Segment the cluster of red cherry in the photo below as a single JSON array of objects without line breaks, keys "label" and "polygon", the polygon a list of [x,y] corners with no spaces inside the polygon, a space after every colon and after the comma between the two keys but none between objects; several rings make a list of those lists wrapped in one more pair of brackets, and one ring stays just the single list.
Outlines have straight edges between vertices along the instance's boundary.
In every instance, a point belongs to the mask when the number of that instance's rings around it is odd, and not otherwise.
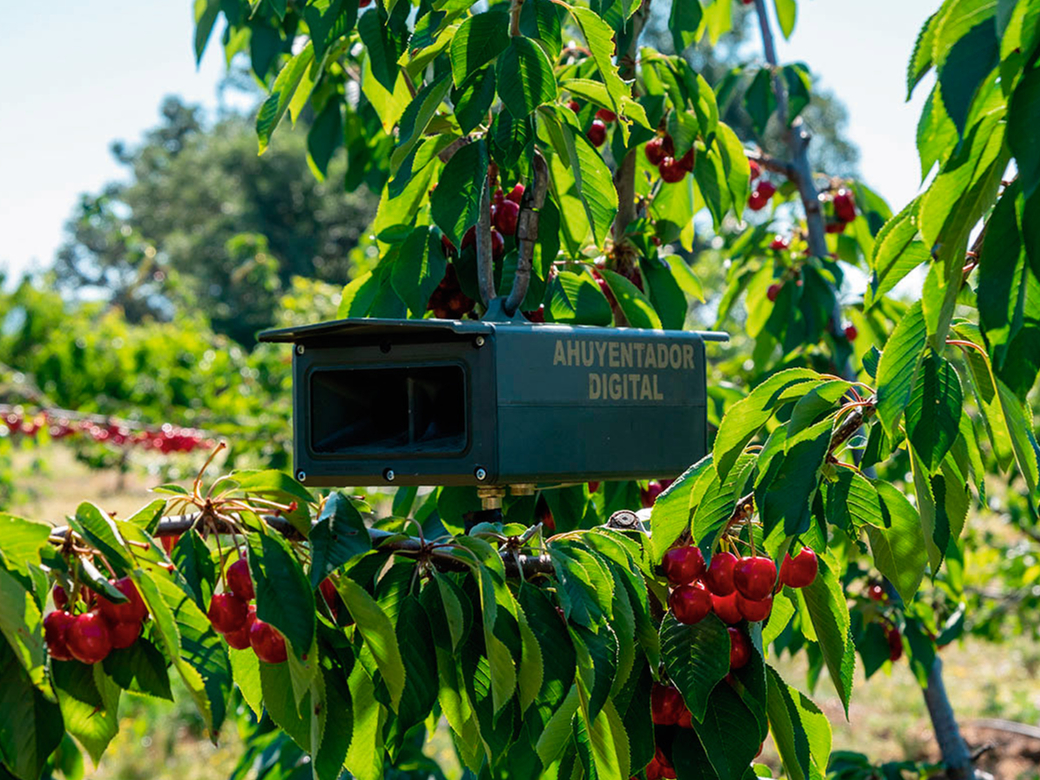
[{"label": "cluster of red cherry", "polygon": [[[748,208],[754,211],[758,211],[765,207],[776,192],[776,186],[771,182],[767,180],[760,180],[750,194],[748,201]],[[753,185],[761,176],[761,167],[757,161],[749,158],[750,176],[750,180]]]},{"label": "cluster of red cherry", "polygon": [[[53,587],[52,596],[56,609],[48,614],[43,621],[45,642],[50,656],[58,661],[76,660],[86,664],[93,664],[104,660],[113,649],[124,649],[133,645],[141,634],[143,622],[148,616],[148,610],[136,587],[128,577],[110,580],[111,584],[128,598],[128,602],[116,603],[91,591],[82,590],[70,607],[70,599],[61,584]],[[77,614],[77,606],[85,609]]]},{"label": "cluster of red cherry", "polygon": [[692,146],[689,151],[680,158],[676,159],[674,142],[670,134],[656,136],[647,143],[644,151],[647,159],[651,164],[657,167],[662,180],[668,183],[678,183],[689,173],[693,172],[696,154]]},{"label": "cluster of red cherry", "polygon": [[431,295],[428,304],[428,310],[433,312],[434,317],[441,319],[460,319],[474,308],[474,301],[462,291],[454,264],[448,263],[445,270],[445,274],[438,286]]},{"label": "cluster of red cherry", "polygon": [[856,216],[855,202],[852,193],[844,188],[839,188],[833,195],[831,199],[834,219],[826,222],[825,228],[828,233],[843,233],[847,224],[855,220]]},{"label": "cluster of red cherry", "polygon": [[247,560],[241,556],[229,566],[225,575],[225,591],[213,595],[207,615],[214,629],[224,637],[230,647],[240,650],[251,648],[260,660],[272,664],[284,663],[287,658],[285,641],[281,634],[270,624],[256,618],[256,606],[250,602],[256,597]]},{"label": "cluster of red cherry", "polygon": [[[896,662],[903,656],[903,639],[900,631],[893,621],[886,616],[881,615],[878,620],[884,631],[889,648],[889,658],[892,663]],[[868,597],[882,606],[888,602],[888,595],[880,584],[872,583],[867,590]],[[933,642],[936,636],[932,636]]]},{"label": "cluster of red cherry", "polygon": [[56,414],[43,410],[31,417],[13,410],[3,416],[3,421],[13,435],[35,436],[45,428],[52,439],[62,439],[76,435],[84,435],[100,443],[108,443],[118,446],[133,445],[167,454],[177,452],[188,453],[201,448],[211,449],[215,443],[199,430],[176,427],[166,423],[159,429],[133,430],[127,426],[114,421],[100,423],[89,419],[74,420],[60,413]]},{"label": "cluster of red cherry", "polygon": [[[712,556],[710,564],[706,566],[700,548],[688,545],[673,548],[666,553],[662,562],[664,572],[672,587],[668,600],[669,608],[678,621],[690,625],[698,623],[712,612],[731,626],[745,619],[751,623],[767,619],[771,611],[774,591],[778,584],[777,567],[771,558],[755,555],[739,558],[729,552],[721,551]],[[795,588],[806,587],[815,580],[818,570],[818,561],[814,551],[804,546],[796,556],[786,555],[779,572],[779,584]]]}]

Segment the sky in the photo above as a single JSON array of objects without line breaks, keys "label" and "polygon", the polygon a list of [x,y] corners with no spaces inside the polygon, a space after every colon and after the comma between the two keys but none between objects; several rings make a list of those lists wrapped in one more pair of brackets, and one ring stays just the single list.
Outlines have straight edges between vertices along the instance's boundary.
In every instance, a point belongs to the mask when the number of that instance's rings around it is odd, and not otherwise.
[{"label": "sky", "polygon": [[[6,88],[0,102],[0,270],[10,277],[49,266],[63,238],[63,228],[81,193],[97,191],[103,184],[124,174],[108,150],[112,140],[136,141],[158,121],[161,100],[172,93],[214,109],[217,104],[216,86],[225,68],[216,29],[208,52],[197,69],[192,52],[192,3],[188,0],[65,0],[55,3],[16,3],[6,10],[4,31],[0,33],[0,71],[6,74]],[[866,183],[878,190],[897,211],[915,194],[920,178],[914,139],[917,117],[926,92],[921,86],[913,103],[904,103],[906,64],[918,30],[938,0],[799,0],[799,17],[791,41],[778,41],[780,61],[801,61],[847,104],[849,115],[848,136],[861,149],[860,171]]]}]

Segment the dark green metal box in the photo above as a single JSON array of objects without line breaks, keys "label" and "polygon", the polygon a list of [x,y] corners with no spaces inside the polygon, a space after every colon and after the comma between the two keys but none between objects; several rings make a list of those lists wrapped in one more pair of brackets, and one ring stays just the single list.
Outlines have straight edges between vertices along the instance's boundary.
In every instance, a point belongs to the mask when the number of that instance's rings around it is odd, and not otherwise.
[{"label": "dark green metal box", "polygon": [[352,319],[261,333],[261,341],[293,343],[294,462],[297,479],[314,486],[555,484],[596,480],[674,477],[707,452],[705,341],[725,339],[723,334],[483,321]]}]

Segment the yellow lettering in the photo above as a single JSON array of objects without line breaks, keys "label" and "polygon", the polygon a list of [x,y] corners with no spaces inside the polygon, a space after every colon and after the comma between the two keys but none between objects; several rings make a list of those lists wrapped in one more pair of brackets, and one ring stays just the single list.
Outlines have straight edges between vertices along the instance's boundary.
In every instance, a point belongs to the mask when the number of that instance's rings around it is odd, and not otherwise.
[{"label": "yellow lettering", "polygon": [[589,400],[597,400],[601,397],[602,389],[602,381],[599,374],[589,372]]},{"label": "yellow lettering", "polygon": [[663,394],[659,391],[658,384],[658,375],[654,375],[652,378],[653,382],[653,396],[654,400],[664,400]]},{"label": "yellow lettering", "polygon": [[578,342],[572,340],[568,340],[567,345],[567,366],[575,366],[580,365],[580,351]]},{"label": "yellow lettering", "polygon": [[[658,368],[658,363],[653,344],[648,344],[646,345],[643,368]],[[666,357],[667,359],[667,352]]]},{"label": "yellow lettering", "polygon": [[653,396],[652,388],[649,376],[645,375],[642,378],[641,390],[640,395],[640,400],[652,400]]},{"label": "yellow lettering", "polygon": [[641,369],[643,368],[643,352],[646,345],[638,342],[633,345],[636,358],[635,367]]},{"label": "yellow lettering", "polygon": [[667,368],[669,359],[669,349],[667,344],[657,344],[657,364],[659,368]]},{"label": "yellow lettering", "polygon": [[562,340],[558,339],[556,342],[553,361],[553,365],[566,365],[567,363]]},{"label": "yellow lettering", "polygon": [[609,347],[608,359],[610,368],[619,368],[619,344],[616,342],[610,342]]},{"label": "yellow lettering", "polygon": [[694,348],[692,344],[683,344],[683,367],[689,369],[694,369]]},{"label": "yellow lettering", "polygon": [[680,369],[682,364],[682,352],[681,348],[678,344],[674,344],[670,347],[669,354],[671,368],[676,369]]},{"label": "yellow lettering", "polygon": [[605,367],[605,354],[608,343],[600,341],[595,343],[597,354],[598,364],[601,368]]},{"label": "yellow lettering", "polygon": [[594,358],[594,346],[592,342],[580,342],[581,360],[582,364],[586,367],[592,366]]},{"label": "yellow lettering", "polygon": [[633,343],[624,343],[620,345],[621,357],[621,368],[631,368],[633,365]]},{"label": "yellow lettering", "polygon": [[622,379],[621,375],[615,373],[609,374],[609,388],[610,398],[613,400],[620,400],[622,393],[621,389]]}]

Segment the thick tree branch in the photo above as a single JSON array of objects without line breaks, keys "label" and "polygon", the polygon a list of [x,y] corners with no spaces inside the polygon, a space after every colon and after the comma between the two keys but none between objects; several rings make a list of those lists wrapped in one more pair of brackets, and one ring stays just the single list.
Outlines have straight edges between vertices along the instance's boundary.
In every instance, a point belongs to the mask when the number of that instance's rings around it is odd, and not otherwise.
[{"label": "thick tree branch", "polygon": [[517,265],[511,290],[503,308],[507,315],[512,316],[523,302],[529,285],[534,253],[538,238],[540,210],[544,205],[548,187],[548,170],[544,157],[536,150],[534,155],[532,177],[529,185],[525,190],[521,203],[516,234],[519,247]]},{"label": "thick tree branch", "polygon": [[476,240],[478,285],[482,301],[485,307],[489,306],[491,302],[497,295],[494,285],[493,254],[490,211],[491,203],[491,172],[489,171],[481,191],[478,222],[476,228]]},{"label": "thick tree branch", "polygon": [[808,157],[808,148],[811,137],[800,117],[789,123],[787,95],[779,68],[774,39],[766,9],[765,0],[754,0],[766,59],[772,71],[772,82],[777,104],[777,113],[791,155],[790,172],[783,172],[798,187],[806,218],[809,249],[813,256],[824,257],[828,255],[824,220]]}]

